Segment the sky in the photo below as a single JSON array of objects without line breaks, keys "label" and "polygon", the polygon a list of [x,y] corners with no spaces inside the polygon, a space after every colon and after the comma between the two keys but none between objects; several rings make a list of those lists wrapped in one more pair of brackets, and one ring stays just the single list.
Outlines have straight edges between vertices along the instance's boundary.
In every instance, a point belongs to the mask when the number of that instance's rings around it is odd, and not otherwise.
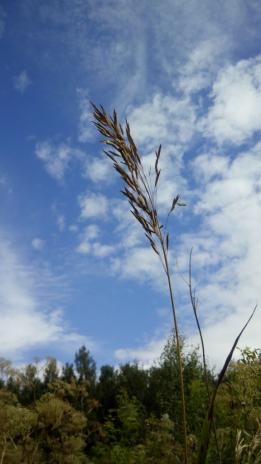
[{"label": "sky", "polygon": [[165,279],[157,258],[151,251],[141,229],[129,213],[128,204],[120,192],[122,185],[103,151],[99,136],[92,123],[90,100],[105,107],[110,112],[115,108],[122,121],[127,118],[147,170],[154,161],[156,148],[161,144],[161,179],[158,195],[159,212],[164,218],[175,195],[179,194],[187,205],[176,212],[169,224],[171,265],[179,324],[189,346],[198,346],[199,340],[190,304],[187,285],[189,254],[193,246],[193,282],[198,296],[198,308],[210,366],[220,366],[233,342],[255,305],[260,305],[239,345],[260,348],[261,307],[261,48],[261,3],[257,0],[232,0],[228,2],[207,0],[50,0],[0,0],[0,352],[0,356],[19,364],[53,355],[61,362],[72,361],[76,350],[84,343],[99,365],[124,363],[135,359],[147,368],[159,357],[172,327],[171,312]]}]

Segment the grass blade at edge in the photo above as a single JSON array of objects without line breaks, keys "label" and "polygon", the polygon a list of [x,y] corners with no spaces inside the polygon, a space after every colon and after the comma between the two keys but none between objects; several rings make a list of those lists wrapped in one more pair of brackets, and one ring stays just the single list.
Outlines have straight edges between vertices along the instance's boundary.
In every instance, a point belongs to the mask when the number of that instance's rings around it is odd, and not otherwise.
[{"label": "grass blade at edge", "polygon": [[211,398],[206,418],[205,419],[202,430],[202,435],[197,464],[205,464],[209,445],[211,431],[211,427],[213,422],[215,401],[218,390],[223,380],[229,364],[232,358],[234,351],[241,336],[253,317],[257,309],[257,305],[256,305],[246,323],[236,338],[230,351],[220,372],[218,376],[217,382],[213,392]]}]

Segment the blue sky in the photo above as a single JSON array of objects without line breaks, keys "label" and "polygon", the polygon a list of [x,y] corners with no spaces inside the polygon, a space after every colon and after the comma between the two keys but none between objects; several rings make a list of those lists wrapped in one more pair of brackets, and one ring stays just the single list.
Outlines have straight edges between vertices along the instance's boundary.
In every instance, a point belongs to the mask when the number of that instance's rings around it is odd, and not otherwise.
[{"label": "blue sky", "polygon": [[[171,258],[180,324],[190,343],[198,344],[186,283],[189,251],[193,245],[193,272],[199,300],[199,313],[203,326],[209,360],[213,364],[220,364],[254,305],[261,302],[260,228],[261,220],[261,6],[259,1],[164,0],[160,2],[143,0],[38,0],[6,1],[0,2],[0,119],[1,135],[0,158],[0,323],[1,355],[19,363],[54,354],[61,362],[72,359],[74,352],[85,343],[99,364],[123,362],[135,358],[148,367],[160,353],[172,324],[164,276],[141,231],[128,212],[128,205],[120,195],[121,184],[105,156],[91,121],[89,100],[103,105],[110,111],[115,107],[122,119],[127,117],[147,168],[153,162],[155,149],[162,143],[162,180],[158,198],[160,211],[164,216],[174,195],[179,193],[188,205],[179,211],[170,224]],[[260,310],[240,343],[260,347]]]}]

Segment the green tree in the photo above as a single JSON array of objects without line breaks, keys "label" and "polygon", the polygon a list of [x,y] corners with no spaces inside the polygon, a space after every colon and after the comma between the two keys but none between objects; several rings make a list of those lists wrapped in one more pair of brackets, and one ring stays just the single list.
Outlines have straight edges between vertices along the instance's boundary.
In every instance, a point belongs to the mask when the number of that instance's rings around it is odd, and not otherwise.
[{"label": "green tree", "polygon": [[129,398],[127,392],[123,390],[117,397],[117,408],[109,414],[104,424],[104,434],[102,442],[97,443],[92,452],[94,462],[98,464],[141,464],[145,463],[145,451],[142,442],[144,438],[144,410],[135,397]]},{"label": "green tree", "polygon": [[137,362],[132,363],[127,363],[121,366],[118,375],[118,384],[120,390],[125,390],[130,398],[135,397],[140,403],[144,403],[145,398],[148,385],[148,372],[140,367]]},{"label": "green tree", "polygon": [[75,372],[74,373],[74,368],[73,364],[67,362],[62,368],[62,372],[61,379],[68,383],[69,383],[76,379]]},{"label": "green tree", "polygon": [[19,401],[24,405],[29,405],[36,402],[37,399],[39,399],[43,391],[43,385],[41,380],[38,375],[38,370],[37,365],[33,364],[28,364],[23,371],[17,371],[16,380],[19,386],[19,390],[18,397]]},{"label": "green tree", "polygon": [[179,456],[181,455],[181,447],[175,443],[174,436],[175,435],[174,426],[173,422],[169,418],[168,414],[164,414],[159,420],[154,417],[149,418],[146,422],[146,438],[145,442],[146,458],[146,463],[155,464],[159,463],[163,464],[178,463],[180,462]]},{"label": "green tree", "polygon": [[34,434],[37,422],[37,415],[35,411],[21,406],[14,395],[4,390],[1,390],[0,395],[0,464],[16,464],[18,463],[35,464],[39,462],[40,455],[38,449],[38,441]]},{"label": "green tree", "polygon": [[99,411],[99,417],[104,420],[107,415],[108,415],[109,411],[116,408],[118,387],[118,377],[113,367],[108,365],[106,365],[101,367],[100,375],[99,380],[96,387],[96,395],[98,400],[100,404]]},{"label": "green tree", "polygon": [[89,382],[92,389],[94,388],[96,380],[96,364],[94,360],[90,354],[89,350],[87,350],[85,346],[82,346],[75,355],[75,364],[76,372],[78,373],[79,379],[80,382],[88,380],[87,381]]},{"label": "green tree", "polygon": [[43,456],[42,463],[59,464],[79,464],[87,461],[84,453],[85,441],[84,430],[86,423],[86,418],[81,412],[77,411],[66,401],[64,401],[51,393],[46,393],[36,404],[35,409],[38,415],[38,426],[37,431],[40,442],[40,446]]},{"label": "green tree", "polygon": [[[235,451],[236,447],[240,448],[240,442],[247,450],[248,444],[256,442],[259,433],[261,420],[261,367],[259,355],[259,350],[251,350],[247,348],[241,352],[241,360],[231,363],[225,381],[221,387],[217,397],[216,408],[216,422],[218,439],[222,456],[222,460],[227,463],[235,463]],[[215,458],[215,451],[213,441],[210,451],[209,463]],[[244,461],[244,451],[242,454],[242,463],[252,463],[252,460],[248,461]],[[258,445],[261,446],[261,440]]]},{"label": "green tree", "polygon": [[48,386],[57,380],[59,376],[59,371],[57,366],[57,362],[55,358],[49,357],[51,358],[48,358],[46,365],[44,369],[44,377],[43,382],[45,389],[48,389]]}]

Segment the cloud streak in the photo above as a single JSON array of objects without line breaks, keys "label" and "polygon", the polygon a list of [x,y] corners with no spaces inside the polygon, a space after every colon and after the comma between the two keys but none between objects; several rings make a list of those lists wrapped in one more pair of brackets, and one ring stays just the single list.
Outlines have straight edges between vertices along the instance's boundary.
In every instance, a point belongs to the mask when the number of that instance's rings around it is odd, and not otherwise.
[{"label": "cloud streak", "polygon": [[67,322],[64,317],[63,311],[59,308],[51,309],[52,305],[49,300],[48,295],[50,284],[48,280],[48,292],[45,291],[44,276],[40,286],[41,274],[26,264],[21,258],[11,244],[1,237],[0,246],[0,275],[1,279],[0,298],[0,326],[1,348],[1,356],[10,358],[14,360],[22,360],[25,354],[31,349],[56,347],[62,350],[72,349],[72,345],[76,349],[79,345],[85,343],[94,348],[93,341],[75,331],[70,329]]}]

